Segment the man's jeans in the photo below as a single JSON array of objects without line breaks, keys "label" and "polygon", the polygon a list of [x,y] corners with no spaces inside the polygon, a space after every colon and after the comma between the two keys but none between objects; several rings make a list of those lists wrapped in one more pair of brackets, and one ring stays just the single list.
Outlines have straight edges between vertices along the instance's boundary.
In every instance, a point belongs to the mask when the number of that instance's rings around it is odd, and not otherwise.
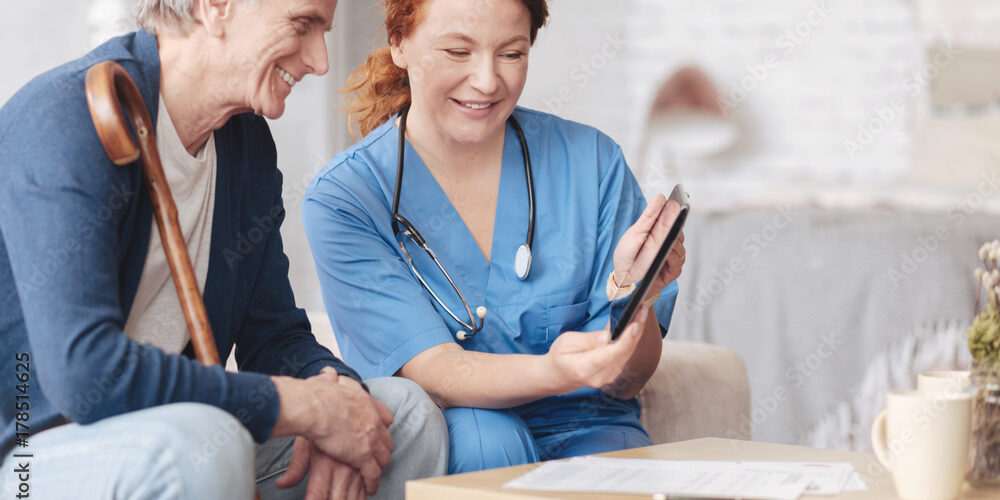
[{"label": "man's jeans", "polygon": [[[251,499],[255,481],[263,499],[300,499],[304,497],[308,477],[297,486],[286,490],[276,488],[273,483],[287,468],[291,458],[293,438],[276,438],[256,447],[249,434],[233,416],[212,406],[193,403],[176,403],[116,416],[87,425],[68,424],[30,436],[29,448],[16,448],[5,457],[0,473],[2,498],[16,498],[21,483],[15,470],[19,467],[18,461],[29,463],[28,487],[32,497],[48,499],[185,499],[216,498]],[[415,383],[403,378],[385,377],[366,381],[372,395],[390,408],[396,418],[390,428],[394,443],[391,464],[384,470],[376,498],[403,498],[405,480],[445,474],[448,461],[447,429],[441,412]],[[32,453],[30,460],[11,456],[17,453]]]}]

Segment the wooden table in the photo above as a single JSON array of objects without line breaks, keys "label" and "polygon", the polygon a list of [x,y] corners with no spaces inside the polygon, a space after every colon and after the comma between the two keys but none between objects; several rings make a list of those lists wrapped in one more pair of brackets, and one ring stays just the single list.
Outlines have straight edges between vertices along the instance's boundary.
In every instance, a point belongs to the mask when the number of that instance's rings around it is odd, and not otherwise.
[{"label": "wooden table", "polygon": [[[866,491],[846,492],[837,497],[821,496],[805,496],[801,498],[824,499],[838,498],[847,499],[890,499],[897,498],[890,474],[872,454],[758,442],[712,438],[693,440],[602,454],[608,457],[699,460],[715,460],[824,461],[851,462],[870,488]],[[648,495],[622,495],[549,492],[502,489],[504,483],[535,468],[538,463],[498,469],[406,482],[406,500],[462,500],[473,499],[496,500],[558,499],[603,500],[652,498]],[[1000,497],[997,493],[973,490],[966,485],[960,498],[974,500]]]}]

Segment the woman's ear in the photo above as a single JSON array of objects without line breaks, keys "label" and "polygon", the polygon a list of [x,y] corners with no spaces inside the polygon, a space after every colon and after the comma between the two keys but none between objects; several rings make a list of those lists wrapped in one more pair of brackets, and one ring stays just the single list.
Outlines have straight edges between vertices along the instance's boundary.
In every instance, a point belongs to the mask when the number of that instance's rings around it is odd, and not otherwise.
[{"label": "woman's ear", "polygon": [[405,70],[408,69],[408,65],[406,61],[404,46],[405,42],[400,36],[395,36],[390,39],[389,47],[392,59],[395,65],[400,68]]},{"label": "woman's ear", "polygon": [[233,13],[233,0],[197,0],[197,16],[200,22],[211,36],[222,37],[225,35],[225,27],[228,21],[231,20]]}]

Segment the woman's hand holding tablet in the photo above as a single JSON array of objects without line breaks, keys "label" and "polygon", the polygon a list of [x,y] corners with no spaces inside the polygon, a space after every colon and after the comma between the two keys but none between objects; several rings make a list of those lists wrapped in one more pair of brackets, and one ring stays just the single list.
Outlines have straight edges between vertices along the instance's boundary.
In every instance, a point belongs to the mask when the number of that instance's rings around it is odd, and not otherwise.
[{"label": "woman's hand holding tablet", "polygon": [[613,300],[609,326],[612,341],[620,336],[642,305],[647,305],[656,299],[665,286],[672,282],[680,275],[685,256],[683,229],[689,208],[687,195],[682,185],[678,184],[674,188],[668,200],[658,194],[650,203],[637,222],[626,231],[615,250],[614,257],[615,270],[611,277],[617,287],[629,286],[641,278],[628,300]]},{"label": "woman's hand holding tablet", "polygon": [[588,387],[602,389],[612,385],[618,380],[639,344],[641,334],[640,327],[648,312],[648,308],[636,314],[636,319],[625,331],[624,337],[618,342],[610,342],[610,335],[608,331],[578,332],[564,332],[555,339],[545,357],[548,361],[549,372],[545,377],[559,387],[558,393],[567,393],[582,387]]}]

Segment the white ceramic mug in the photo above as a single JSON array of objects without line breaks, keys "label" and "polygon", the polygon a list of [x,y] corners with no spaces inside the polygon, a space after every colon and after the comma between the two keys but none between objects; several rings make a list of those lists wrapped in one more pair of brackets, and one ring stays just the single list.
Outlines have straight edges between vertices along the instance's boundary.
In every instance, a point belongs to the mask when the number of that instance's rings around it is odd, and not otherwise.
[{"label": "white ceramic mug", "polygon": [[913,391],[894,391],[887,395],[887,407],[879,414],[872,426],[871,439],[876,456],[892,474],[898,495],[905,500],[949,500],[958,496],[969,467],[969,453],[971,410],[971,395],[966,393],[951,396]]},{"label": "white ceramic mug", "polygon": [[949,396],[953,396],[964,393],[970,390],[971,386],[970,371],[928,371],[919,374],[917,381],[917,390],[926,393],[942,393]]}]

